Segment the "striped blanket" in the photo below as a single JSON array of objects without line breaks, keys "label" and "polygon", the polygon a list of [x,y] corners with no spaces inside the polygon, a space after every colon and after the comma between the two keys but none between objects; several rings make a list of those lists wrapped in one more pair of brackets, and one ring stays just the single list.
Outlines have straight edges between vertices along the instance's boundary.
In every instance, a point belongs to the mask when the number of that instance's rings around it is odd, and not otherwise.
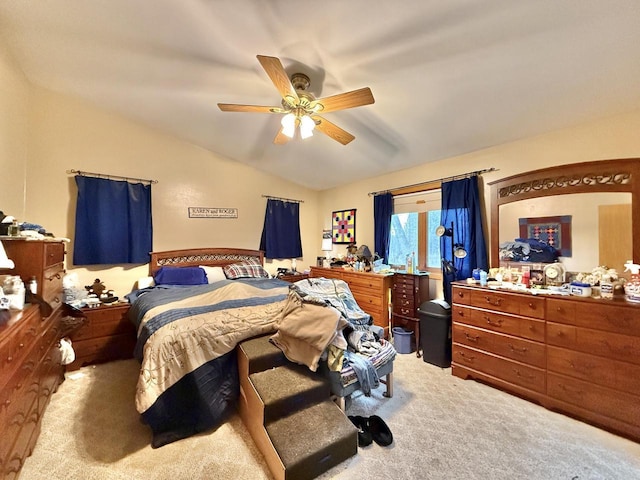
[{"label": "striped blanket", "polygon": [[155,288],[138,297],[131,307],[131,315],[138,328],[138,339],[135,354],[142,364],[136,390],[136,408],[141,413],[149,409],[163,393],[184,377],[208,362],[220,357],[234,349],[238,342],[257,335],[270,333],[275,330],[274,323],[284,307],[289,285],[281,281],[270,279],[225,280],[212,284],[167,289]]}]

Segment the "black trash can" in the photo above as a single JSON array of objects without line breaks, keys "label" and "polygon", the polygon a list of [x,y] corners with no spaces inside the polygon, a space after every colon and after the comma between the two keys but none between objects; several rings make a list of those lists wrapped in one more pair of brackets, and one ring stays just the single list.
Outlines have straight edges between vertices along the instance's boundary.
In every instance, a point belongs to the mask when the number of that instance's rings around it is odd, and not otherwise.
[{"label": "black trash can", "polygon": [[451,331],[451,308],[448,303],[443,300],[431,300],[421,304],[418,310],[420,318],[420,342],[423,353],[423,360],[428,363],[444,368],[450,367],[451,363],[452,348]]}]

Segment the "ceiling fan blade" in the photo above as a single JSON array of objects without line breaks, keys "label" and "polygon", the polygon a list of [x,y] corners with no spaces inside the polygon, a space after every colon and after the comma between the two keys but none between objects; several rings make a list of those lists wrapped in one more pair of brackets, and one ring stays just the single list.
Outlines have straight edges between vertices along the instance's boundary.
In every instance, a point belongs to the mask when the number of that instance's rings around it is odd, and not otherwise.
[{"label": "ceiling fan blade", "polygon": [[282,145],[287,143],[292,139],[284,134],[280,128],[274,139],[273,143],[277,145]]},{"label": "ceiling fan blade", "polygon": [[365,87],[360,89],[327,97],[318,99],[310,105],[317,113],[324,113],[356,107],[375,103],[375,100],[369,87]]},{"label": "ceiling fan blade", "polygon": [[284,113],[284,110],[280,107],[266,106],[248,105],[232,104],[218,103],[218,107],[223,111],[228,112],[244,112],[267,113]]},{"label": "ceiling fan blade", "polygon": [[280,60],[276,57],[257,55],[257,57],[263,68],[285,101],[292,106],[294,106],[299,102],[299,98]]},{"label": "ceiling fan blade", "polygon": [[346,145],[356,138],[354,136],[343,129],[332,123],[322,117],[316,115],[311,118],[316,122],[316,129],[344,145]]}]

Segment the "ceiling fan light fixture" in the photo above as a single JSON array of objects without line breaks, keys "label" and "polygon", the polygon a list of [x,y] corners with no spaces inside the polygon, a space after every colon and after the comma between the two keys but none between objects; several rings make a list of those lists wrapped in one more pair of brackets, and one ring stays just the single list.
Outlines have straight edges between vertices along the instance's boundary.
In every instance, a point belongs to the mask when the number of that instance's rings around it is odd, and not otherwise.
[{"label": "ceiling fan light fixture", "polygon": [[283,134],[290,138],[293,138],[295,134],[296,121],[296,117],[294,113],[289,113],[285,115],[281,118],[282,132]]},{"label": "ceiling fan light fixture", "polygon": [[315,127],[315,122],[311,117],[307,115],[300,116],[300,135],[302,139],[310,138],[313,134],[313,131]]}]

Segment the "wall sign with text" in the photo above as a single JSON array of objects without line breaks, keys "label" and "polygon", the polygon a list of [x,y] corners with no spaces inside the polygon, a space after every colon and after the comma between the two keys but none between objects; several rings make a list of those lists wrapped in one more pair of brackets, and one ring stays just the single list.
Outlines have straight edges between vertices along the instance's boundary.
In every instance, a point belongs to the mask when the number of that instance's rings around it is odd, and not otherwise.
[{"label": "wall sign with text", "polygon": [[238,208],[229,208],[207,207],[188,207],[189,218],[238,218]]}]

